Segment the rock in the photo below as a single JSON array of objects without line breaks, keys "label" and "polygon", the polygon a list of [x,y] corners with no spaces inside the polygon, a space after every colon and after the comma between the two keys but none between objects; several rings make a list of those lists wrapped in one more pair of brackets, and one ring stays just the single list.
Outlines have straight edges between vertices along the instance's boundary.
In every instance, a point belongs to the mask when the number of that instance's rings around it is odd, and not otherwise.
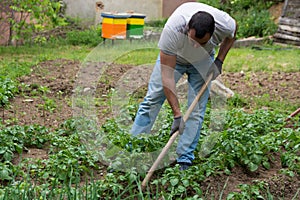
[{"label": "rock", "polygon": [[[234,96],[234,92],[230,89],[226,87],[223,83],[220,78],[215,79],[217,80],[212,81],[210,95],[216,95],[227,98],[228,99]],[[177,94],[179,99],[183,99],[186,96],[188,88],[188,84],[186,79],[182,79],[178,82],[177,87]]]},{"label": "rock", "polygon": [[89,87],[85,88],[83,90],[84,94],[85,93],[91,90],[91,88]]},{"label": "rock", "polygon": [[34,101],[33,99],[26,99],[22,101],[25,102],[30,102],[30,103]]},{"label": "rock", "polygon": [[240,39],[235,41],[233,47],[237,48],[242,47],[248,47],[250,46],[264,44],[262,43],[266,40],[265,38],[261,38],[249,37],[250,38],[246,38]]},{"label": "rock", "polygon": [[234,92],[230,89],[225,86],[220,79],[215,79],[217,80],[213,80],[211,86],[211,92],[210,90],[211,95],[217,95],[225,97],[227,99],[228,99],[234,96]]}]

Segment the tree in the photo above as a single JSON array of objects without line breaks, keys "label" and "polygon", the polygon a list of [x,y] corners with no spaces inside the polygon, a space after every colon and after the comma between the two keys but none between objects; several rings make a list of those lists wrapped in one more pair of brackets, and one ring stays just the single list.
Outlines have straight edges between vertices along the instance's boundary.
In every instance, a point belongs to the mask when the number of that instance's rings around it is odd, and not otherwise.
[{"label": "tree", "polygon": [[9,32],[9,44],[12,44],[15,40],[16,44],[22,40],[26,40],[31,38],[33,34],[44,30],[53,28],[57,26],[65,24],[64,18],[60,15],[61,9],[63,5],[62,1],[44,0],[3,0],[0,4],[0,31],[2,36],[4,32]]}]

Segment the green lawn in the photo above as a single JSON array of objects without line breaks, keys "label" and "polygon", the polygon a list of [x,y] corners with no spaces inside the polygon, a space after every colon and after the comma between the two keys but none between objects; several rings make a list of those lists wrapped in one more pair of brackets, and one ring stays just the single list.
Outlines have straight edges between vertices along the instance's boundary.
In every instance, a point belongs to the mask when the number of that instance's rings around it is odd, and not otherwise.
[{"label": "green lawn", "polygon": [[[30,72],[30,67],[40,62],[48,60],[59,59],[59,58],[83,61],[86,60],[94,60],[99,61],[106,60],[115,62],[121,64],[129,64],[136,65],[153,63],[154,64],[159,52],[155,43],[142,44],[138,42],[134,42],[131,44],[127,41],[125,41],[126,46],[120,49],[118,43],[113,47],[109,44],[105,47],[102,45],[93,48],[86,46],[54,45],[36,46],[4,47],[0,47],[0,71],[2,75],[7,75],[11,77],[19,76]],[[271,71],[294,72],[300,70],[300,48],[277,46],[260,46],[261,50],[257,50],[252,48],[232,48],[228,54],[224,64],[224,71],[228,72],[251,71]]]},{"label": "green lawn", "polygon": [[300,48],[291,47],[271,46],[266,47],[262,47],[261,46],[262,50],[257,50],[253,48],[233,48],[229,53],[224,64],[225,65],[224,70],[228,72],[238,72],[242,70],[245,71],[274,71],[289,72],[293,72],[300,71]]}]

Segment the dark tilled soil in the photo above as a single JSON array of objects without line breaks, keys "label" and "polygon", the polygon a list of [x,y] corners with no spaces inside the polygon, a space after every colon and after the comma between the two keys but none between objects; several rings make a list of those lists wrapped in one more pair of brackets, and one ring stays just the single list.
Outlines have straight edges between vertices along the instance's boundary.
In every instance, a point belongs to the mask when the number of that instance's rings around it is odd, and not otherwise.
[{"label": "dark tilled soil", "polygon": [[[72,92],[81,63],[76,61],[60,59],[58,60],[46,61],[35,66],[33,66],[31,75],[20,78],[20,82],[28,86],[24,86],[21,93],[13,99],[9,108],[5,110],[0,110],[4,117],[4,122],[9,125],[17,124],[22,125],[37,124],[44,125],[50,128],[56,128],[65,120],[73,116],[72,101]],[[254,101],[255,97],[267,97],[271,100],[282,101],[300,106],[300,72],[286,73],[282,72],[266,73],[261,72],[255,73],[224,73],[221,77],[225,85],[235,92],[235,93]],[[239,190],[237,185],[247,183],[249,184],[256,180],[268,182],[270,193],[277,199],[292,199],[300,187],[300,180],[299,176],[289,177],[279,174],[279,170],[283,168],[280,163],[280,155],[275,154],[271,169],[267,170],[262,168],[253,174],[241,167],[235,167],[230,176],[222,175],[211,177],[204,182],[201,186],[204,190],[209,189],[215,192],[215,198],[220,197],[220,186],[224,197],[230,192]],[[133,68],[133,66],[113,64],[106,69],[105,75],[98,84],[97,89],[97,96],[105,98],[109,90],[114,87],[118,79],[127,71]],[[42,106],[45,102],[42,93],[37,90],[38,86],[43,86],[49,88],[49,92],[44,95],[49,99],[54,99],[56,107],[52,112],[43,109]],[[105,103],[97,106],[100,122],[103,122],[111,116],[109,112],[110,108]],[[47,159],[46,151],[35,149],[31,149],[23,156]]]}]

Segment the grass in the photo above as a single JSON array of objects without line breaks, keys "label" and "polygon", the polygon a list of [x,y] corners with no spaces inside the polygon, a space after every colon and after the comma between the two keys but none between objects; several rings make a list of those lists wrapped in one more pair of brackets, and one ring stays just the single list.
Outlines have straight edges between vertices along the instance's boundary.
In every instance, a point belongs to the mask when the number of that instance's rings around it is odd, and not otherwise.
[{"label": "grass", "polygon": [[159,52],[159,50],[154,48],[150,49],[145,49],[135,50],[124,55],[120,57],[116,60],[116,63],[123,64],[139,65],[144,64],[152,63],[154,64],[158,56]]},{"label": "grass", "polygon": [[30,46],[11,47],[13,46],[5,47],[0,47],[0,74],[13,78],[19,77],[23,75],[29,74],[32,66],[44,61],[49,60],[62,59],[79,60],[83,60],[88,54],[91,50],[91,48],[86,46],[54,45],[45,46],[41,46],[34,45],[29,47]]},{"label": "grass", "polygon": [[6,47],[0,47],[0,58],[3,59],[8,60],[8,61],[17,59],[20,61],[30,61],[30,62],[34,61],[47,60],[52,59],[63,58],[75,60],[83,60],[86,56],[92,49],[91,47],[85,46],[59,45],[61,44],[47,44],[49,45],[37,46],[39,45],[26,46],[14,47],[10,46]]},{"label": "grass", "polygon": [[[144,42],[134,41],[130,43],[127,41],[116,41],[113,47],[108,40],[106,46],[102,44],[94,48],[87,46],[78,46],[54,44],[40,46],[36,45],[31,46],[9,47],[0,47],[0,73],[11,77],[12,78],[24,75],[30,73],[30,67],[37,64],[42,61],[60,59],[66,59],[83,61],[87,60],[102,61],[108,61],[123,64],[137,65],[153,63],[154,64],[159,52],[155,42],[149,42],[145,44]],[[261,46],[259,50],[251,48],[232,48],[229,52],[224,64],[224,72],[230,72],[251,71],[255,72],[260,71],[270,72],[274,71],[289,72],[295,72],[300,70],[300,49],[293,47],[283,47],[274,45],[272,46]]]},{"label": "grass", "polygon": [[238,72],[242,71],[247,72],[247,71],[258,72],[256,71],[273,72],[277,71],[284,72],[296,72],[300,71],[300,48],[290,47],[285,47],[279,46],[273,45],[275,46],[265,46],[267,47],[262,46],[260,51],[253,48],[234,48],[230,50],[224,64],[224,71],[229,72]]},{"label": "grass", "polygon": [[[300,71],[300,49],[293,47],[288,47],[284,48],[280,46],[272,45],[274,46],[260,46],[261,50],[257,50],[254,48],[233,48],[230,50],[224,63],[224,72],[241,72],[239,71],[250,72],[248,71],[257,72],[259,71],[270,72],[278,71],[283,72],[295,72]],[[116,62],[120,64],[126,64],[139,65],[143,63],[152,63],[154,64],[160,50],[154,48],[149,51],[145,51],[145,49],[137,50],[130,52],[122,57],[119,58]]]}]

